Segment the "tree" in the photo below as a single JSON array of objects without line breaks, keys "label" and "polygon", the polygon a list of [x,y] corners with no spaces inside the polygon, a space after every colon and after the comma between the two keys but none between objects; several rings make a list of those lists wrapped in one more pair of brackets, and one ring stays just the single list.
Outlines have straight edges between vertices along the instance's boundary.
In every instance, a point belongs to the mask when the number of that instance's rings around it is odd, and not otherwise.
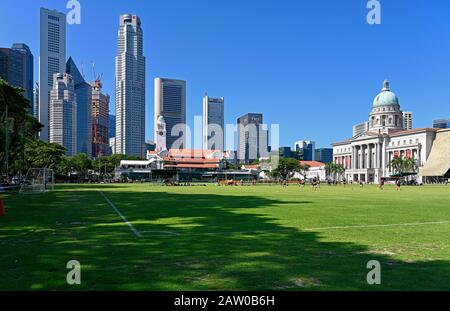
[{"label": "tree", "polygon": [[48,168],[58,170],[60,164],[63,159],[66,149],[58,144],[50,143],[39,140],[30,140],[26,142],[24,149],[24,165],[26,169],[31,168]]},{"label": "tree", "polygon": [[272,171],[272,176],[279,176],[282,180],[286,180],[290,178],[294,175],[295,171],[303,175],[304,176],[306,176],[306,173],[309,168],[309,166],[303,165],[297,160],[292,158],[280,158],[279,161],[277,168]]},{"label": "tree", "polygon": [[26,143],[35,139],[42,126],[38,121],[28,113],[31,104],[23,95],[23,89],[14,87],[10,85],[5,81],[0,78],[0,163],[2,163],[0,169],[3,174],[7,173],[11,173],[10,168],[16,171],[22,171],[26,169],[25,164],[25,149]]},{"label": "tree", "polygon": [[326,171],[327,178],[331,178],[331,176],[335,173],[335,169],[336,165],[334,162],[329,162],[331,163],[326,163],[325,167],[325,171]]},{"label": "tree", "polygon": [[389,162],[389,166],[394,172],[398,174],[409,173],[416,173],[418,167],[417,162],[415,159],[411,158],[406,158],[398,157],[399,156],[395,157]]},{"label": "tree", "polygon": [[310,166],[306,164],[301,164],[301,162],[298,169],[298,173],[302,176],[305,181],[306,179],[306,177],[308,172],[310,168]]},{"label": "tree", "polygon": [[328,162],[325,166],[326,173],[328,177],[329,178],[336,179],[341,178],[342,180],[342,177],[345,172],[345,168],[342,164],[338,164],[333,162],[329,163]]},{"label": "tree", "polygon": [[405,163],[403,159],[403,158],[396,156],[389,162],[389,168],[391,168],[395,173],[399,174],[403,174],[405,170]]},{"label": "tree", "polygon": [[412,158],[406,158],[404,161],[404,168],[406,172],[412,173],[416,173],[418,168],[418,165],[416,160]]},{"label": "tree", "polygon": [[344,165],[341,164],[337,164],[336,168],[336,172],[337,174],[340,178],[341,180],[344,178],[342,178],[345,172],[345,169]]},{"label": "tree", "polygon": [[77,179],[80,181],[84,181],[88,174],[88,170],[92,168],[92,163],[91,161],[86,154],[82,153],[81,153],[69,158],[70,163],[74,173],[77,175]]}]

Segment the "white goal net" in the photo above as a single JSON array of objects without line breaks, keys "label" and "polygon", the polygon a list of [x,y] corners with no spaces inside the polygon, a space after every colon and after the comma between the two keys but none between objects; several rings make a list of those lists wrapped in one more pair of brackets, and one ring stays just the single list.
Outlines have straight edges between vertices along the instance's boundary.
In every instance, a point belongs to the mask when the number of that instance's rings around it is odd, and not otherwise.
[{"label": "white goal net", "polygon": [[48,190],[54,190],[54,175],[53,170],[45,168],[30,168],[27,173],[24,181],[21,186],[20,193],[42,193]]}]

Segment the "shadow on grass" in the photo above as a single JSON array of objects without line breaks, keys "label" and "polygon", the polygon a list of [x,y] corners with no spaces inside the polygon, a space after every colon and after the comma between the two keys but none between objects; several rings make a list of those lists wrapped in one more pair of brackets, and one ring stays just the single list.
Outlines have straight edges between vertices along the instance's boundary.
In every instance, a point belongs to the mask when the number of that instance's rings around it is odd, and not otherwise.
[{"label": "shadow on grass", "polygon": [[[3,277],[0,281],[0,290],[17,289],[186,290],[360,290],[384,289],[407,290],[432,289],[450,289],[450,261],[406,262],[394,259],[387,255],[370,253],[366,246],[353,243],[325,242],[317,232],[306,232],[280,225],[279,220],[262,210],[273,207],[282,208],[284,204],[310,204],[306,201],[287,202],[248,195],[186,194],[162,192],[105,192],[108,196],[144,236],[137,239],[97,191],[89,191],[84,186],[82,191],[56,192],[37,197],[27,202],[22,202],[17,198],[11,198],[12,209],[9,218],[0,219],[1,259]],[[76,288],[66,285],[66,262],[72,259],[80,260],[82,267],[82,285]],[[382,286],[368,286],[366,280],[366,263],[371,260],[378,260],[382,266]]]}]

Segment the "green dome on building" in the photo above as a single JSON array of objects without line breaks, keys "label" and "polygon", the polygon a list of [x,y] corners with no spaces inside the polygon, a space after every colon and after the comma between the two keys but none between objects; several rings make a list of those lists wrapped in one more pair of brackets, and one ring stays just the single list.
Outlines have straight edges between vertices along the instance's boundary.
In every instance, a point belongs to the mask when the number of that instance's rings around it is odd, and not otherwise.
[{"label": "green dome on building", "polygon": [[383,107],[390,106],[399,106],[399,101],[397,97],[394,93],[390,91],[389,82],[390,81],[385,80],[384,82],[384,86],[381,92],[375,98],[373,102],[373,108]]}]

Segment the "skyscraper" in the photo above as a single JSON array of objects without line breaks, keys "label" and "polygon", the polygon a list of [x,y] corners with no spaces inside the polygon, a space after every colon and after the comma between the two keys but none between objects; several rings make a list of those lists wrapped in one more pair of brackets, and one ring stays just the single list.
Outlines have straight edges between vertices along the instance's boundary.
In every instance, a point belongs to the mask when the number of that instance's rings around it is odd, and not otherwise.
[{"label": "skyscraper", "polygon": [[115,152],[119,154],[125,154],[144,157],[145,148],[145,58],[143,55],[143,32],[141,26],[141,22],[138,16],[129,14],[120,15],[120,24],[118,34],[118,52],[116,58],[116,128]]},{"label": "skyscraper", "polygon": [[90,157],[92,153],[92,122],[91,115],[92,93],[92,88],[90,84],[86,82],[84,78],[78,69],[75,63],[70,56],[66,64],[66,70],[65,72],[71,75],[73,80],[76,97],[77,107],[77,146],[76,153],[85,153]]},{"label": "skyscraper", "polygon": [[367,121],[362,123],[354,125],[353,128],[353,137],[362,135],[363,134],[368,131],[369,127],[369,121],[368,123]]},{"label": "skyscraper", "polygon": [[224,98],[213,98],[206,95],[203,98],[203,149],[210,150],[217,150],[224,151],[224,139],[225,135],[224,130]]},{"label": "skyscraper", "polygon": [[268,156],[268,131],[263,128],[263,115],[256,113],[249,113],[242,116],[237,119],[238,130],[237,159],[239,163],[250,163],[254,160]]},{"label": "skyscraper", "polygon": [[166,143],[167,149],[186,149],[186,82],[187,81],[171,79],[164,78],[155,78],[154,85],[155,89],[154,108],[154,131],[157,132],[158,126],[158,120],[159,116],[163,116],[166,127]]},{"label": "skyscraper", "polygon": [[33,115],[35,118],[39,120],[39,84],[37,81],[34,90],[34,95],[33,93],[34,98]]},{"label": "skyscraper", "polygon": [[21,86],[24,90],[24,95],[30,102],[30,114],[33,115],[33,104],[34,100],[33,96],[34,78],[34,69],[33,71],[34,65],[34,58],[29,47],[23,43],[14,43],[10,49],[17,51],[21,54],[22,58],[22,86]]},{"label": "skyscraper", "polygon": [[446,119],[438,119],[433,121],[433,128],[446,129],[450,128],[450,118]]},{"label": "skyscraper", "polygon": [[333,148],[320,148],[315,150],[315,161],[321,162],[324,163],[329,163],[333,162]]},{"label": "skyscraper", "polygon": [[74,85],[72,77],[68,74],[64,73],[65,74],[54,74],[54,84],[50,94],[50,142],[59,144],[67,149],[66,155],[71,156],[76,155],[77,139],[77,110],[76,97],[74,89]]},{"label": "skyscraper", "polygon": [[110,96],[102,93],[102,85],[100,79],[98,79],[91,84],[92,88],[92,100],[91,104],[92,124],[92,156],[97,158],[102,155],[108,155],[111,153],[109,145],[108,129],[109,117],[108,113],[109,111],[109,104]]},{"label": "skyscraper", "polygon": [[413,119],[412,112],[405,112],[404,110],[403,115],[404,130],[412,130],[413,126]]},{"label": "skyscraper", "polygon": [[114,115],[109,114],[108,119],[109,119],[108,130],[108,138],[115,138],[116,134],[116,116]]},{"label": "skyscraper", "polygon": [[13,86],[22,88],[24,91],[24,97],[30,101],[30,114],[33,114],[33,101],[34,103],[33,94],[33,56],[28,46],[22,43],[14,43],[11,48],[0,48],[0,77]]},{"label": "skyscraper", "polygon": [[40,140],[49,141],[50,106],[49,108],[50,98],[50,91],[53,85],[53,75],[57,73],[65,73],[66,51],[66,21],[65,14],[54,10],[50,10],[45,8],[40,8],[40,46],[39,69],[39,120],[44,126],[40,133]]},{"label": "skyscraper", "polygon": [[11,85],[17,87],[21,86],[22,82],[22,78],[21,76],[22,70],[22,66],[21,57],[20,53],[9,48],[0,48],[0,77]]},{"label": "skyscraper", "polygon": [[302,159],[306,161],[314,161],[315,159],[315,142],[313,141],[302,140],[295,142],[294,147],[295,151],[299,152],[302,156]]}]

